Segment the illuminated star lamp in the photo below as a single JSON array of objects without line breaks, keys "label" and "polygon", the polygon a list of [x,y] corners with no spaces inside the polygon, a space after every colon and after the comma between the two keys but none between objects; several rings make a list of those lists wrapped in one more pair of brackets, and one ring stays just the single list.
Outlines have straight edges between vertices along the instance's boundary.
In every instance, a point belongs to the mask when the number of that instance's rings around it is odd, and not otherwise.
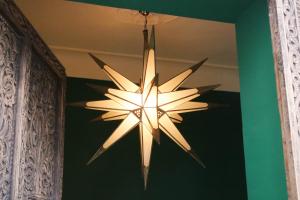
[{"label": "illuminated star lamp", "polygon": [[155,33],[153,25],[151,33],[150,40],[148,43],[148,32],[145,27],[144,34],[144,58],[142,79],[140,85],[137,85],[120,74],[107,64],[91,54],[89,54],[100,67],[117,86],[120,89],[105,88],[100,86],[89,84],[89,86],[98,91],[103,92],[105,96],[109,98],[108,100],[90,101],[70,104],[77,106],[81,106],[87,109],[108,111],[95,119],[101,121],[123,120],[117,128],[92,157],[87,164],[89,164],[93,161],[136,126],[139,126],[139,132],[141,152],[142,168],[144,179],[144,185],[146,189],[153,139],[158,143],[160,142],[160,129],[171,139],[185,151],[191,155],[198,163],[205,167],[203,163],[193,151],[191,147],[173,123],[180,123],[184,120],[180,115],[181,113],[199,111],[205,110],[209,107],[208,103],[191,101],[206,92],[214,89],[220,85],[203,86],[198,88],[178,90],[185,80],[199,68],[207,59],[207,58],[185,70],[169,80],[158,86],[158,74],[156,73],[155,50]]}]

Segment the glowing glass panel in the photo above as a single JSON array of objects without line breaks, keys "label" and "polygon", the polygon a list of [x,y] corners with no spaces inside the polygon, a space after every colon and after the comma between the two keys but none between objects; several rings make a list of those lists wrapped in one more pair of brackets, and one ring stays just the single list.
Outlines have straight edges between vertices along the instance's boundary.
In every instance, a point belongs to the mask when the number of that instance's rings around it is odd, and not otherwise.
[{"label": "glowing glass panel", "polygon": [[184,81],[193,71],[190,69],[188,69],[175,77],[171,79],[165,83],[159,86],[158,90],[162,93],[170,92],[175,90],[179,87],[181,86],[181,85]]},{"label": "glowing glass panel", "polygon": [[198,93],[198,90],[196,89],[188,89],[186,90],[182,90],[171,92],[158,94],[158,106],[163,106],[167,104],[187,97]]},{"label": "glowing glass panel", "polygon": [[135,92],[139,90],[139,87],[135,84],[117,72],[107,65],[106,64],[103,68],[104,70],[114,83],[122,90],[130,91],[131,92]]},{"label": "glowing glass panel", "polygon": [[179,145],[186,151],[190,151],[191,149],[190,145],[188,143],[184,138],[176,127],[170,119],[165,113],[159,120],[159,123],[162,128],[163,126],[163,131],[167,131],[164,133],[167,133],[168,136]]}]

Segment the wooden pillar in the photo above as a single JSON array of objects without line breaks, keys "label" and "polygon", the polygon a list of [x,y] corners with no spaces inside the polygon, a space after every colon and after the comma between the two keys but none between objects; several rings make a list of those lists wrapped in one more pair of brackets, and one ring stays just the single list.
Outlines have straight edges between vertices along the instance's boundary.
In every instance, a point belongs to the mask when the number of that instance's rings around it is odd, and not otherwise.
[{"label": "wooden pillar", "polygon": [[278,100],[281,122],[282,135],[285,161],[286,176],[289,200],[300,200],[300,37],[300,0],[269,0],[269,13],[272,36],[276,79],[277,85]]},{"label": "wooden pillar", "polygon": [[65,73],[64,69],[27,20],[13,2],[12,0],[0,0],[0,200],[17,200],[38,199],[57,200],[61,199],[62,187],[63,161],[64,110],[65,78]]}]

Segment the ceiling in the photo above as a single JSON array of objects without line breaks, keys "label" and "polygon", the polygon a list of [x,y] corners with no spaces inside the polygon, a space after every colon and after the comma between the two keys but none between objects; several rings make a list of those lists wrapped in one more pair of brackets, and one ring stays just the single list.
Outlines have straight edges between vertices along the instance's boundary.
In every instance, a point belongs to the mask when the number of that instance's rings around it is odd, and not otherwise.
[{"label": "ceiling", "polygon": [[[136,23],[132,23],[131,16],[124,15],[124,10],[115,8],[80,3],[60,0],[16,0],[17,4],[53,51],[65,67],[68,76],[97,79],[106,79],[99,69],[87,55],[87,52],[95,53],[98,57],[111,64],[118,70],[126,75],[134,81],[138,81],[138,76],[137,71],[140,72],[143,40],[142,35],[143,25]],[[236,47],[235,36],[235,28],[233,24],[179,17],[174,17],[161,15],[157,15],[161,19],[167,19],[165,23],[158,23],[156,26],[156,44],[158,60],[158,67],[161,72],[166,74],[160,78],[163,80],[174,74],[195,63],[206,57],[210,58],[201,74],[186,84],[193,86],[203,82],[219,83],[223,84],[223,90],[235,91],[239,90]],[[133,10],[128,13],[135,13]]]}]

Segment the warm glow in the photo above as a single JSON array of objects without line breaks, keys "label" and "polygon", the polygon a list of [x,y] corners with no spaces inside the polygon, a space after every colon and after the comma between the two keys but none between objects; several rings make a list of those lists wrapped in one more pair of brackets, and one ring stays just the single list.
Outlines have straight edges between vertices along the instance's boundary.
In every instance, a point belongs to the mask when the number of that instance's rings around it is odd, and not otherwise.
[{"label": "warm glow", "polygon": [[207,86],[195,89],[187,89],[176,91],[188,77],[196,71],[207,59],[205,59],[184,71],[168,81],[158,86],[158,76],[156,73],[154,39],[154,28],[153,28],[149,44],[147,42],[144,57],[144,67],[140,87],[117,72],[93,55],[90,54],[95,61],[105,72],[117,86],[120,89],[100,89],[109,100],[86,102],[82,105],[88,109],[109,111],[95,119],[98,120],[108,121],[115,120],[123,120],[116,130],[112,134],[104,143],[92,157],[88,163],[94,160],[106,150],[139,124],[140,136],[141,156],[145,187],[146,187],[147,180],[150,163],[150,159],[153,139],[159,143],[160,139],[160,129],[171,139],[200,163],[203,164],[192,150],[192,148],[173,123],[181,123],[184,119],[178,114],[180,113],[204,110],[208,108],[208,104],[200,102],[191,102],[191,100],[199,97],[202,93],[215,88],[218,85],[212,86]]}]

